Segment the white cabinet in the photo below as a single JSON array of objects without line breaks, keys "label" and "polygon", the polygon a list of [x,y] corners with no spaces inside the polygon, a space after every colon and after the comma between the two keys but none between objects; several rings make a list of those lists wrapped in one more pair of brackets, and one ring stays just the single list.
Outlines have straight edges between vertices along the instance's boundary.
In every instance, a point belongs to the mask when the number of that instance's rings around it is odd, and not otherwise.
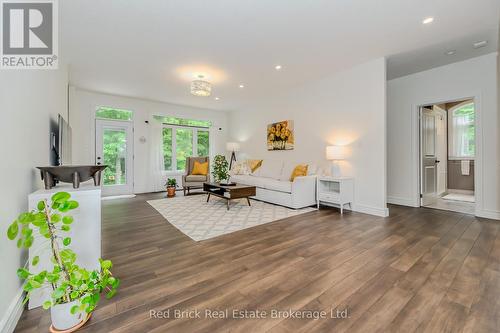
[{"label": "white cabinet", "polygon": [[[71,185],[67,184],[63,184],[49,190],[39,190],[29,195],[29,210],[35,210],[39,201],[45,199],[50,200],[51,196],[55,193],[63,191],[71,194],[72,199],[79,202],[79,207],[67,213],[75,218],[70,231],[66,234],[73,239],[69,247],[77,254],[77,259],[76,263],[82,267],[92,270],[100,268],[99,259],[101,256],[101,188],[92,185],[88,184],[81,184],[79,189],[73,189]],[[39,235],[35,227],[33,233],[35,240],[32,247],[29,250],[29,255],[30,271],[35,273],[53,268],[50,262],[50,245],[43,236]],[[39,306],[50,297],[51,288],[37,290],[32,293],[29,302],[29,310]],[[38,265],[33,267],[31,264],[32,260],[37,254],[40,258]]]},{"label": "white cabinet", "polygon": [[349,208],[352,209],[352,205],[354,197],[354,186],[352,178],[344,177],[318,177],[317,192],[318,204],[318,209],[320,204],[332,206],[339,206],[342,215],[343,211],[344,205],[349,204]]}]

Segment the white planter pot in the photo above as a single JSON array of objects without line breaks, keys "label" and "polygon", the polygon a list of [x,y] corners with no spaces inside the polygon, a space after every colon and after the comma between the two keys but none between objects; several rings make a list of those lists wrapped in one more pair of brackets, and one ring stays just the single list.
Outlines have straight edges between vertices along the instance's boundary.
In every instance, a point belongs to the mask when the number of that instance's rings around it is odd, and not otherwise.
[{"label": "white planter pot", "polygon": [[68,303],[55,305],[50,308],[52,324],[54,328],[61,331],[69,329],[76,326],[86,318],[86,313],[82,312],[78,312],[72,315],[70,311],[74,305],[78,305],[78,300]]}]

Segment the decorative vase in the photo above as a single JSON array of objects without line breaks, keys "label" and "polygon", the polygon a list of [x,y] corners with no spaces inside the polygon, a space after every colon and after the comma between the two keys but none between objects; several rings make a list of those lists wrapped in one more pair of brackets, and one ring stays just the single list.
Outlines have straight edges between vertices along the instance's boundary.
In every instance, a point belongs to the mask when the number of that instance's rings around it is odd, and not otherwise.
[{"label": "decorative vase", "polygon": [[174,187],[167,187],[167,197],[174,197],[176,194],[175,190],[177,189]]},{"label": "decorative vase", "polygon": [[[71,314],[70,309],[75,305],[79,304],[78,300],[67,303],[54,305],[50,308],[51,318],[53,328],[59,331],[63,331],[72,332],[79,328],[79,324],[81,324],[87,318],[87,314],[83,312],[78,312],[74,314]],[[74,328],[74,330],[70,329]]]}]

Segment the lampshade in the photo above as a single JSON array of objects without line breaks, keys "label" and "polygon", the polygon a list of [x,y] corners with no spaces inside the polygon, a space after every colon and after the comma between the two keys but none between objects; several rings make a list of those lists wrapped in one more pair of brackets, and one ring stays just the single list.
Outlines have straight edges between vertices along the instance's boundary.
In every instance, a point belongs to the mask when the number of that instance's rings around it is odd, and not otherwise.
[{"label": "lampshade", "polygon": [[327,146],[326,149],[326,159],[329,160],[341,160],[345,159],[345,150],[343,146]]},{"label": "lampshade", "polygon": [[227,142],[226,145],[226,149],[227,151],[231,151],[238,152],[240,150],[240,146],[239,143],[235,142]]}]

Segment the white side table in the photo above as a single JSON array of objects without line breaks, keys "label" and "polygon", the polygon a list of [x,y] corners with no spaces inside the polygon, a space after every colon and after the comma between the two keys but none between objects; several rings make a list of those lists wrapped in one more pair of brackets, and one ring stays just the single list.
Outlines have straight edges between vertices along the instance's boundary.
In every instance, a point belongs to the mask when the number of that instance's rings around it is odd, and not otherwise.
[{"label": "white side table", "polygon": [[328,206],[339,206],[342,215],[343,213],[344,205],[349,204],[349,209],[352,209],[352,205],[354,198],[354,182],[353,178],[347,177],[335,177],[319,176],[317,182],[317,196],[318,200],[317,204],[318,208],[321,203]]}]

